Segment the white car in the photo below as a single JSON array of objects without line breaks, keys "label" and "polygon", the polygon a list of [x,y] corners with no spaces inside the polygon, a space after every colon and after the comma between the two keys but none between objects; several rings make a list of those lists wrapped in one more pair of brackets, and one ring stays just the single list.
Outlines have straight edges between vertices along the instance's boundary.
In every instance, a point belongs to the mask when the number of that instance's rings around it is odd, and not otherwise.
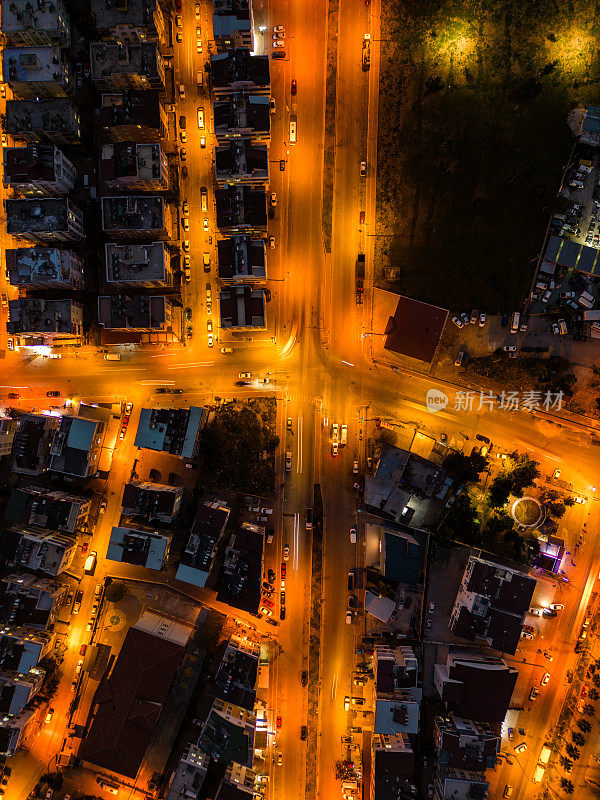
[{"label": "white car", "polygon": [[559,611],[564,610],[564,604],[560,603],[554,603],[549,605],[549,608],[552,610]]},{"label": "white car", "polygon": [[209,348],[212,348],[214,345],[214,341],[213,334],[211,333],[209,334],[208,335],[208,344]]},{"label": "white car", "polygon": [[285,42],[280,40],[276,40],[274,41],[273,42],[273,48],[282,48],[285,46]]},{"label": "white car", "polygon": [[350,700],[349,696],[345,696],[344,701],[344,710],[348,712],[350,704]]},{"label": "white car", "polygon": [[523,630],[521,633],[521,638],[524,639],[532,640],[534,638],[532,633],[528,631]]},{"label": "white car", "polygon": [[180,30],[178,30],[176,34],[176,42],[180,44],[183,42],[183,38],[182,31]]},{"label": "white car", "polygon": [[269,243],[271,248],[275,248],[275,236],[271,235],[270,237],[269,235]]},{"label": "white car", "polygon": [[195,14],[196,18],[199,18],[200,16],[200,5],[201,4],[197,3],[195,5]]},{"label": "white car", "polygon": [[461,319],[457,316],[456,315],[452,317],[452,321],[460,330],[464,325],[464,324]]},{"label": "white car", "polygon": [[357,460],[356,459],[353,463],[353,474],[358,474],[359,470],[359,464]]},{"label": "white car", "polygon": [[560,335],[560,331],[559,327],[557,323],[553,323],[552,326],[552,331],[554,335]]},{"label": "white car", "polygon": [[487,317],[486,313],[485,312],[481,312],[479,316],[479,327],[484,327],[486,323]]},{"label": "white car", "polygon": [[532,607],[530,607],[529,612],[531,615],[539,617],[543,614],[540,608]]},{"label": "white car", "polygon": [[203,227],[204,231],[208,231],[209,229],[209,222],[208,218],[204,218],[203,223]]},{"label": "white car", "polygon": [[514,747],[515,752],[519,753],[523,752],[527,750],[527,743],[526,745],[525,741]]},{"label": "white car", "polygon": [[277,193],[273,192],[270,197],[270,203],[272,207],[276,207],[278,202],[277,197]]},{"label": "white car", "polygon": [[282,25],[277,25],[275,26],[274,26],[273,30],[275,33],[284,32],[284,26]]},{"label": "white car", "polygon": [[[584,497],[580,496],[574,496],[574,502],[578,504],[585,504],[586,500]],[[9,349],[11,349],[10,347],[10,343],[9,345]]]},{"label": "white car", "polygon": [[351,610],[348,610],[346,613],[346,624],[351,624],[353,620],[353,615]]},{"label": "white car", "polygon": [[541,686],[546,686],[549,682],[551,677],[550,673],[546,672],[543,676],[540,681]]}]

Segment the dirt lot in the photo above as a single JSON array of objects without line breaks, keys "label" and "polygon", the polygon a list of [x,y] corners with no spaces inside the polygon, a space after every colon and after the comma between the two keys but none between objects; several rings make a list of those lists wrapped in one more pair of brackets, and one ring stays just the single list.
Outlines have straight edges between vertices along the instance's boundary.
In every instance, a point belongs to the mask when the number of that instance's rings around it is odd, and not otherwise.
[{"label": "dirt lot", "polygon": [[[569,4],[541,0],[437,1],[391,0],[382,9],[382,55],[378,161],[376,280],[380,286],[452,309],[479,307],[490,312],[516,308],[527,289],[573,140],[566,118],[575,105],[599,102],[598,20],[591,0],[576,0]],[[389,280],[389,267],[399,270],[396,280]]]}]

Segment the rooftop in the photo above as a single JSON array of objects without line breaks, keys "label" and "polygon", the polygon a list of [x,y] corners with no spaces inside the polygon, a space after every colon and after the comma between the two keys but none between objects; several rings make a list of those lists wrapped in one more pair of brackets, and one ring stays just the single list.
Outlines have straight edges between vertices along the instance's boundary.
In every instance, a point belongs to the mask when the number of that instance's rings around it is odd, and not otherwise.
[{"label": "rooftop", "polygon": [[145,231],[162,230],[164,226],[164,201],[161,195],[131,195],[130,196],[108,197],[102,198],[102,212],[103,228],[106,232],[125,230],[139,231],[141,235]]},{"label": "rooftop", "polygon": [[8,624],[16,628],[27,626],[44,631],[50,623],[53,617],[54,606],[65,593],[65,589],[50,579],[37,577],[30,574],[14,573],[3,578],[0,582],[0,624]]},{"label": "rooftop", "polygon": [[59,425],[59,418],[55,416],[31,414],[23,414],[20,418],[18,428],[15,434],[13,444],[13,470],[18,473],[31,474],[38,474],[48,468],[50,459],[50,449],[54,433]]},{"label": "rooftop", "polygon": [[168,254],[162,241],[151,243],[130,243],[126,244],[106,243],[105,248],[107,282],[154,282],[165,281],[167,277]]},{"label": "rooftop", "polygon": [[40,333],[70,335],[80,335],[82,331],[83,319],[83,309],[81,303],[71,300],[48,300],[22,297],[15,300],[9,300],[9,321],[6,326],[10,334]]},{"label": "rooftop", "polygon": [[155,180],[160,178],[166,157],[159,143],[140,143],[129,141],[119,141],[119,142],[103,144],[100,163],[101,178],[107,182],[123,179],[129,179],[143,181]]},{"label": "rooftop", "polygon": [[219,277],[223,280],[242,280],[246,278],[264,279],[266,274],[265,244],[264,239],[241,235],[217,241]]},{"label": "rooftop", "polygon": [[146,329],[151,328],[160,329],[164,326],[167,319],[167,299],[163,296],[133,295],[114,295],[112,296],[99,296],[98,301],[98,324],[106,329]]},{"label": "rooftop", "polygon": [[265,95],[256,95],[245,92],[233,92],[226,95],[217,97],[213,104],[214,124],[215,135],[219,139],[235,131],[236,136],[245,135],[250,136],[259,134],[268,135],[270,131],[270,118],[269,97]]},{"label": "rooftop", "polygon": [[266,328],[265,313],[265,294],[263,289],[255,289],[250,286],[242,285],[223,289],[219,292],[220,328],[253,328],[262,329]]},{"label": "rooftop", "polygon": [[9,270],[11,286],[26,286],[32,283],[39,282],[49,283],[54,282],[58,283],[69,282],[72,277],[72,270],[76,271],[79,277],[83,278],[83,272],[81,264],[72,252],[56,248],[36,247],[24,247],[6,251],[6,263]]},{"label": "rooftop", "polygon": [[161,570],[166,559],[170,542],[170,535],[153,532],[142,531],[126,527],[113,527],[106,555],[106,559],[145,567],[156,570]]},{"label": "rooftop", "polygon": [[184,654],[184,646],[136,628],[130,628],[120,651],[110,670],[102,679],[93,698],[86,736],[79,751],[79,758],[100,767],[133,779],[137,774],[147,749],[152,740],[170,688]]},{"label": "rooftop", "polygon": [[447,310],[407,297],[400,297],[398,303],[395,314],[389,318],[385,333],[387,334],[384,345],[385,349],[428,363],[432,361],[441,338],[448,314]]},{"label": "rooftop", "polygon": [[21,132],[34,131],[63,134],[76,134],[79,138],[79,116],[71,99],[50,98],[52,99],[28,100],[7,100],[6,105],[6,130],[13,136]]},{"label": "rooftop", "polygon": [[54,231],[63,232],[69,231],[69,216],[74,212],[81,215],[81,211],[66,198],[37,198],[33,199],[7,199],[5,202],[7,222],[7,233],[14,234],[32,232],[49,232]]},{"label": "rooftop", "polygon": [[185,458],[191,458],[195,455],[199,436],[208,419],[208,413],[205,408],[192,406],[188,409],[142,409],[135,440],[135,446],[160,451],[164,451]]},{"label": "rooftop", "polygon": [[4,79],[11,83],[27,82],[34,83],[54,82],[62,84],[68,82],[68,74],[64,69],[60,46],[45,46],[37,45],[28,47],[8,47],[3,49],[2,58]]},{"label": "rooftop", "polygon": [[261,532],[250,529],[245,523],[238,531],[231,534],[225,553],[225,561],[219,574],[217,600],[239,609],[256,613],[258,609],[261,593],[264,536]]},{"label": "rooftop", "polygon": [[58,531],[63,530],[73,533],[80,513],[80,509],[89,506],[89,500],[83,497],[67,494],[65,491],[32,486],[13,489],[6,512],[7,521],[23,525],[35,525],[46,529]]},{"label": "rooftop", "polygon": [[267,224],[266,195],[264,187],[255,187],[244,185],[235,185],[224,188],[215,189],[215,197],[217,213],[217,227],[222,228],[240,227],[255,228],[265,228]]},{"label": "rooftop", "polygon": [[177,513],[179,509],[183,492],[183,488],[142,481],[134,481],[126,484],[123,491],[122,510],[124,515],[136,516],[148,521],[157,520],[167,521],[173,518]]},{"label": "rooftop", "polygon": [[153,43],[144,43],[137,45],[124,45],[114,42],[92,42],[90,46],[90,57],[92,78],[99,81],[109,79],[114,75],[148,76],[152,79],[162,72],[162,60],[157,45]]},{"label": "rooftop", "polygon": [[99,125],[106,128],[117,126],[131,125],[159,129],[161,125],[161,103],[159,90],[151,89],[144,90],[131,89],[116,93],[106,93],[102,95],[101,104],[99,111]]},{"label": "rooftop", "polygon": [[103,425],[99,420],[62,415],[59,428],[54,437],[52,448],[51,471],[82,477],[86,476],[93,465],[94,454],[98,446],[97,438],[103,430]]},{"label": "rooftop", "polygon": [[218,145],[215,149],[215,167],[217,180],[236,179],[243,179],[261,181],[267,181],[269,176],[268,155],[268,144],[255,144],[247,139],[233,139],[224,144]]},{"label": "rooftop", "polygon": [[159,7],[157,0],[129,0],[125,3],[116,3],[112,0],[91,0],[91,8],[98,30],[102,31],[125,25],[144,29],[152,28],[155,10]]},{"label": "rooftop", "polygon": [[52,33],[61,30],[69,25],[67,11],[61,0],[55,0],[51,2],[39,1],[34,4],[31,0],[1,0],[2,32],[9,37],[11,33],[25,31],[31,29],[36,31]]},{"label": "rooftop", "polygon": [[36,181],[56,182],[57,178],[55,170],[55,145],[36,142],[23,147],[5,147],[3,151],[4,159],[4,182],[8,184],[26,184]]},{"label": "rooftop", "polygon": [[237,48],[226,52],[211,55],[211,66],[212,84],[215,89],[240,88],[253,86],[268,89],[270,85],[270,76],[269,59],[267,55],[251,55],[249,50],[245,48]]},{"label": "rooftop", "polygon": [[231,704],[242,707],[249,711],[253,711],[256,697],[256,686],[258,670],[258,655],[240,649],[232,643],[225,641],[215,651],[215,660],[219,660],[217,671],[211,688],[214,695]]},{"label": "rooftop", "polygon": [[180,564],[176,575],[177,579],[194,585],[203,587],[208,577],[218,542],[225,529],[231,511],[219,501],[211,501],[199,505],[189,538],[184,550],[181,555]]}]

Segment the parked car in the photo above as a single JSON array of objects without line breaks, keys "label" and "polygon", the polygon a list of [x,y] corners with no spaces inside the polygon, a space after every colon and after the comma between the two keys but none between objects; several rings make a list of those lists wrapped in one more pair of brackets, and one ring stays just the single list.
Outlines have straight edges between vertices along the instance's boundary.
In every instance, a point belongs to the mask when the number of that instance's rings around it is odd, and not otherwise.
[{"label": "parked car", "polygon": [[464,326],[464,324],[460,318],[458,316],[454,315],[453,317],[452,315],[452,321],[455,325],[457,327],[460,329]]}]

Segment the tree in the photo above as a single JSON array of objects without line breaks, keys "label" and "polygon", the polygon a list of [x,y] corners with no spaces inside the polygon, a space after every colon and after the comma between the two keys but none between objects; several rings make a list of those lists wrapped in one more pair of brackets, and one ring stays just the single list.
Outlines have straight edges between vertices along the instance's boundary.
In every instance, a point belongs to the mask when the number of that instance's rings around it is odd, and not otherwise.
[{"label": "tree", "polygon": [[573,760],[578,760],[580,756],[580,751],[572,744],[568,743],[565,748],[567,755]]},{"label": "tree", "polygon": [[592,680],[594,684],[597,688],[600,688],[600,674],[596,673],[592,676]]},{"label": "tree", "polygon": [[599,699],[600,698],[600,694],[596,688],[592,687],[588,692],[588,698],[595,701]]},{"label": "tree", "polygon": [[571,737],[574,744],[580,747],[583,747],[586,741],[582,733],[576,731],[571,733]]},{"label": "tree", "polygon": [[594,712],[595,710],[593,705],[588,703],[583,708],[583,714],[586,716],[590,717],[594,716]]},{"label": "tree", "polygon": [[487,467],[487,460],[478,453],[467,456],[459,452],[453,451],[444,460],[443,465],[448,474],[459,483],[473,483],[479,480],[479,474]]},{"label": "tree", "polygon": [[512,487],[512,481],[509,476],[503,473],[500,473],[491,484],[488,493],[488,503],[493,508],[502,508],[508,500]]},{"label": "tree", "polygon": [[573,794],[574,790],[574,784],[568,779],[563,777],[560,781],[561,788],[565,791],[566,794]]},{"label": "tree", "polygon": [[563,500],[564,505],[570,507],[574,506],[575,502],[574,498],[570,497],[568,497]]},{"label": "tree", "polygon": [[446,539],[455,539],[470,544],[479,544],[481,539],[480,532],[480,527],[476,517],[476,511],[472,504],[468,494],[464,491],[458,498],[450,511],[442,521],[439,528],[438,533]]},{"label": "tree", "polygon": [[563,517],[566,511],[565,503],[558,501],[548,501],[545,505],[550,515],[556,519],[559,519]]},{"label": "tree", "polygon": [[567,772],[570,772],[572,768],[573,764],[573,762],[565,756],[561,755],[560,758],[560,762]]},{"label": "tree", "polygon": [[589,733],[591,731],[592,727],[590,722],[586,719],[581,719],[577,721],[577,725],[581,731],[585,733]]},{"label": "tree", "polygon": [[536,479],[540,477],[539,464],[531,459],[528,454],[521,454],[513,453],[511,457],[512,467],[510,474],[512,482],[512,493],[518,497],[522,496],[524,489],[532,485]]}]

